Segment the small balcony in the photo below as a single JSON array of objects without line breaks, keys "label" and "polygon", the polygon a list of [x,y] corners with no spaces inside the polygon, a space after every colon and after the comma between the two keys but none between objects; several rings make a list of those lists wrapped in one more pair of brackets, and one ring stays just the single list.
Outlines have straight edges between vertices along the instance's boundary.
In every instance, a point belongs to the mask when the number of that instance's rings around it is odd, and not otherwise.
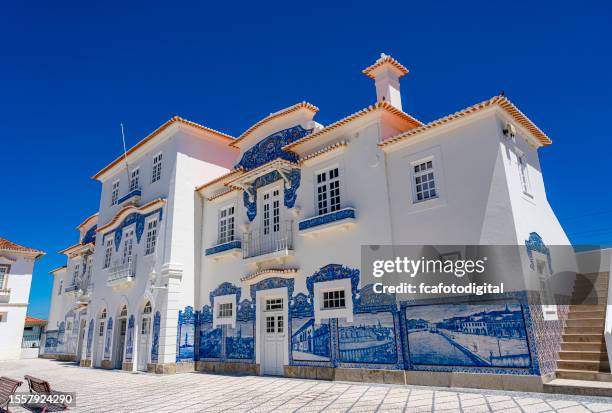
[{"label": "small balcony", "polygon": [[134,280],[136,273],[136,257],[131,256],[124,260],[115,262],[112,266],[108,268],[107,286],[126,286],[130,284]]},{"label": "small balcony", "polygon": [[293,221],[284,221],[277,224],[276,228],[272,222],[267,233],[261,230],[252,231],[244,234],[242,244],[243,259],[251,261],[262,261],[270,259],[276,259],[287,256],[293,255]]},{"label": "small balcony", "polygon": [[10,288],[0,288],[0,301],[3,302],[7,301],[8,300],[10,296],[11,290]]},{"label": "small balcony", "polygon": [[124,205],[128,205],[137,204],[140,200],[142,193],[141,188],[137,188],[132,190],[117,200],[117,205],[123,206]]},{"label": "small balcony", "polygon": [[82,305],[87,305],[91,300],[91,298],[93,290],[93,283],[89,283],[86,287],[80,289],[77,296],[77,304]]},{"label": "small balcony", "polygon": [[69,295],[77,295],[80,289],[80,287],[77,282],[73,282],[67,286],[64,290],[64,294],[65,293]]},{"label": "small balcony", "polygon": [[313,237],[318,235],[319,233],[337,229],[346,230],[356,224],[356,213],[355,209],[351,207],[347,207],[333,212],[316,216],[303,220],[298,223],[299,232],[301,236],[309,236]]},{"label": "small balcony", "polygon": [[228,256],[240,256],[242,249],[242,244],[240,240],[231,239],[233,240],[222,240],[212,247],[205,250],[205,254],[206,256],[216,260]]}]

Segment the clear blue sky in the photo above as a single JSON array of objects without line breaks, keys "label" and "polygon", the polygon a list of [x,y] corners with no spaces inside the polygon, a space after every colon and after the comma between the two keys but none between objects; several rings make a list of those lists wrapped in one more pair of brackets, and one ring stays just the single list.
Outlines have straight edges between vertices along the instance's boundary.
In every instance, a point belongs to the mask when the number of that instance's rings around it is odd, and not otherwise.
[{"label": "clear blue sky", "polygon": [[78,241],[76,225],[98,209],[100,185],[89,177],[122,152],[119,123],[125,123],[128,145],[132,145],[175,114],[236,136],[268,113],[305,99],[321,108],[316,120],[325,125],[375,102],[373,82],[360,73],[384,51],[398,59],[412,71],[402,82],[404,109],[421,120],[430,121],[505,91],[512,101],[553,139],[553,145],[540,151],[549,200],[574,243],[612,243],[612,213],[610,121],[612,117],[612,6],[605,2],[513,2],[503,1],[463,2],[426,1],[370,2],[244,2],[83,2],[15,1],[4,4],[0,17],[0,128],[3,197],[0,203],[0,235],[21,244],[45,250],[48,254],[36,264],[29,314],[43,317],[47,315],[52,281],[48,271],[65,263],[58,251]]}]

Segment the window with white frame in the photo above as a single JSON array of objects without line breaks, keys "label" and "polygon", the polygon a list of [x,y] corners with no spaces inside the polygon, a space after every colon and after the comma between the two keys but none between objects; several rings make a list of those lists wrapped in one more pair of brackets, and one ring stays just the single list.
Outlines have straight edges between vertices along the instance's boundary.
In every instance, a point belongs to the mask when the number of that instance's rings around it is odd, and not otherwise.
[{"label": "window with white frame", "polygon": [[157,217],[148,221],[147,226],[146,244],[145,255],[151,254],[155,252],[157,235],[157,230],[158,222]]},{"label": "window with white frame", "polygon": [[525,160],[525,155],[518,155],[517,158],[521,183],[522,191],[526,194],[531,195],[531,188],[529,176],[528,171],[528,166]]},{"label": "window with white frame", "polygon": [[73,275],[73,283],[75,283],[79,280],[80,276],[80,264],[76,263],[78,264],[75,264]]},{"label": "window with white frame", "polygon": [[139,168],[136,168],[131,171],[130,178],[130,184],[129,191],[131,192],[139,188]]},{"label": "window with white frame", "polygon": [[345,293],[344,289],[337,289],[339,290],[323,291],[323,309],[329,309],[346,308]]},{"label": "window with white frame", "polygon": [[114,182],[113,181],[111,196],[111,205],[115,205],[118,203],[119,193],[120,181],[118,180]]},{"label": "window with white frame", "polygon": [[161,178],[162,158],[162,153],[160,153],[154,157],[153,160],[152,172],[151,183],[153,183],[157,181]]},{"label": "window with white frame", "polygon": [[8,288],[8,277],[9,267],[5,265],[0,265],[0,290]]},{"label": "window with white frame", "polygon": [[218,309],[218,313],[217,318],[231,318],[233,315],[233,303],[220,303],[217,308]]},{"label": "window with white frame", "polygon": [[112,256],[112,251],[114,242],[112,237],[109,237],[106,241],[105,246],[104,259],[103,268],[107,268],[110,267]]},{"label": "window with white frame", "polygon": [[282,310],[283,308],[283,299],[281,298],[275,298],[273,299],[267,299],[266,302],[266,311],[275,311]]},{"label": "window with white frame", "polygon": [[341,209],[340,188],[340,184],[339,171],[338,167],[335,167],[316,174],[317,208],[318,215],[321,215]]},{"label": "window with white frame", "polygon": [[235,230],[235,219],[234,215],[235,211],[235,207],[233,205],[220,209],[219,214],[219,226],[218,243],[221,244],[232,241],[234,240]]},{"label": "window with white frame", "polygon": [[143,314],[151,314],[152,312],[152,307],[150,301],[148,301],[145,305],[144,307]]},{"label": "window with white frame", "polygon": [[413,164],[413,178],[415,198],[415,202],[419,202],[438,197],[435,180],[433,160],[428,160]]}]

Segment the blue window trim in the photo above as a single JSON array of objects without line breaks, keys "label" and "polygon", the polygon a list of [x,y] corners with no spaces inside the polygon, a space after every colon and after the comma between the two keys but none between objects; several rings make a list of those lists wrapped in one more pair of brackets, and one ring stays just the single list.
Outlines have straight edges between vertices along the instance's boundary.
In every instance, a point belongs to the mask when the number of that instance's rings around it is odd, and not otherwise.
[{"label": "blue window trim", "polygon": [[207,256],[216,254],[222,252],[234,249],[241,249],[241,241],[239,240],[235,240],[233,241],[232,241],[217,245],[212,247],[205,250],[205,255]]},{"label": "blue window trim", "polygon": [[355,218],[355,209],[351,207],[336,211],[300,221],[298,225],[300,231],[304,230],[318,226],[350,218]]}]

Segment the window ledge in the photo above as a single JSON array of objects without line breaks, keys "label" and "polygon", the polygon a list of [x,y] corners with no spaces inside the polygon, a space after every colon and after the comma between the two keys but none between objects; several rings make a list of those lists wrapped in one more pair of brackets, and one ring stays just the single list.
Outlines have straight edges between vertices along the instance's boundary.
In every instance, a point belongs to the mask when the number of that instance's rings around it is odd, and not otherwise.
[{"label": "window ledge", "polygon": [[212,258],[217,259],[221,258],[221,257],[230,255],[233,256],[239,256],[242,250],[241,247],[241,240],[235,240],[233,241],[227,242],[220,244],[214,246],[205,250],[205,255]]},{"label": "window ledge", "polygon": [[9,288],[0,288],[0,296],[6,296],[10,295],[11,291],[11,289]]},{"label": "window ledge", "polygon": [[129,192],[125,195],[117,200],[117,205],[129,204],[133,204],[137,203],[140,199],[142,192],[140,189],[136,189]]},{"label": "window ledge", "polygon": [[324,231],[336,229],[346,230],[356,223],[356,212],[354,208],[351,207],[306,219],[299,222],[298,226],[301,236],[312,236]]}]

